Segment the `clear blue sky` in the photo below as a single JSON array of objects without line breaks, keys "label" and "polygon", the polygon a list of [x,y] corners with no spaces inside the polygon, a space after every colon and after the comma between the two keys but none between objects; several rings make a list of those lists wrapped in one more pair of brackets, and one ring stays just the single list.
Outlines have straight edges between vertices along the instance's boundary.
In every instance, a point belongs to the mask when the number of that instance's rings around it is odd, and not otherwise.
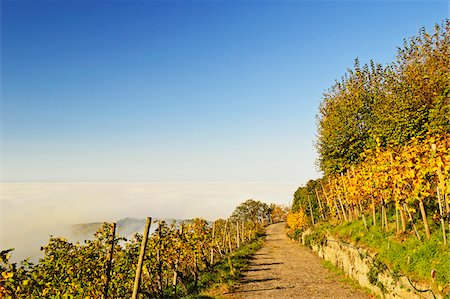
[{"label": "clear blue sky", "polygon": [[2,141],[2,181],[29,181],[152,180],[165,181],[188,180],[265,180],[305,182],[320,175],[314,165],[315,118],[322,93],[352,65],[356,56],[364,63],[371,59],[383,63],[393,61],[397,45],[401,47],[403,38],[415,35],[422,26],[429,28],[448,17],[449,9],[448,1],[204,1],[1,1],[1,11]]}]

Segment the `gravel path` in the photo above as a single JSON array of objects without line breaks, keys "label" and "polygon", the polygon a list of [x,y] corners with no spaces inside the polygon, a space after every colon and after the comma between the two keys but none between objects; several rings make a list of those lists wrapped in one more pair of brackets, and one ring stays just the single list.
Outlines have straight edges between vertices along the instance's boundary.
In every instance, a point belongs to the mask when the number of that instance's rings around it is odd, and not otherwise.
[{"label": "gravel path", "polygon": [[322,266],[321,259],[306,248],[290,240],[286,235],[284,228],[285,223],[273,224],[267,228],[267,237],[263,246],[255,255],[251,265],[246,272],[241,284],[229,297],[234,299],[257,298],[332,298],[370,298],[369,296],[339,281],[339,277]]}]

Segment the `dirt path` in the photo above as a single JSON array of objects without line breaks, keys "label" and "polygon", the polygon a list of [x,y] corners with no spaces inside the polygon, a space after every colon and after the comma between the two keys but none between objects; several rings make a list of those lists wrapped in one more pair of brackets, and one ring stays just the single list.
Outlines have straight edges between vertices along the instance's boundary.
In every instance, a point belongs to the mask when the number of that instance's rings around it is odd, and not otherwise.
[{"label": "dirt path", "polygon": [[370,298],[366,294],[354,289],[350,286],[342,283],[336,275],[322,266],[321,259],[306,248],[290,240],[286,235],[283,222],[278,224],[272,225],[267,228],[267,238],[265,244],[256,254],[249,269],[245,272],[245,276],[242,283],[232,295],[232,298],[238,299],[253,298],[327,298]]}]

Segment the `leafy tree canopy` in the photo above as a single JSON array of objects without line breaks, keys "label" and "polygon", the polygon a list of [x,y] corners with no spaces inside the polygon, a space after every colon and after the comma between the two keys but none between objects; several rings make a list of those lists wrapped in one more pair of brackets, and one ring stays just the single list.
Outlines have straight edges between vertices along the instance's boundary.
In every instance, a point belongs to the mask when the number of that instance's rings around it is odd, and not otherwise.
[{"label": "leafy tree canopy", "polygon": [[361,160],[361,153],[376,146],[395,145],[403,145],[414,137],[423,137],[428,133],[450,133],[450,23],[447,19],[442,25],[436,25],[433,33],[429,33],[423,28],[417,36],[404,41],[404,46],[398,49],[396,60],[384,67],[373,62],[361,66],[358,59],[355,60],[354,68],[350,70],[324,94],[317,117],[318,139],[316,145],[319,155],[319,166],[325,175],[342,172]]},{"label": "leafy tree canopy", "polygon": [[269,207],[267,204],[260,201],[256,201],[252,199],[250,199],[237,206],[231,216],[230,215],[230,220],[235,221],[251,221],[260,223],[265,221],[269,221],[269,216],[270,212]]}]

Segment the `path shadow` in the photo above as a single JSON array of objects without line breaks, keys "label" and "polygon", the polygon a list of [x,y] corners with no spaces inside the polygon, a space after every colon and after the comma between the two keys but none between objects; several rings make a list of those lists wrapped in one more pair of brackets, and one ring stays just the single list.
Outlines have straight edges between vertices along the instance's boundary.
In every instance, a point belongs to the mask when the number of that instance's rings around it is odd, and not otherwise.
[{"label": "path shadow", "polygon": [[[248,269],[243,272],[255,272],[260,271],[271,270],[271,268],[259,268],[255,269]],[[254,266],[256,266],[255,264]]]},{"label": "path shadow", "polygon": [[268,263],[257,263],[251,265],[253,266],[268,266],[275,265],[284,264],[281,262],[272,262]]},{"label": "path shadow", "polygon": [[260,279],[244,279],[240,282],[245,283],[255,283],[271,281],[275,280],[279,280],[279,278],[262,278]]},{"label": "path shadow", "polygon": [[277,287],[267,288],[263,288],[248,290],[236,291],[228,293],[226,294],[234,294],[243,293],[258,292],[265,291],[282,290],[292,288],[294,288],[294,286],[275,286]]}]

